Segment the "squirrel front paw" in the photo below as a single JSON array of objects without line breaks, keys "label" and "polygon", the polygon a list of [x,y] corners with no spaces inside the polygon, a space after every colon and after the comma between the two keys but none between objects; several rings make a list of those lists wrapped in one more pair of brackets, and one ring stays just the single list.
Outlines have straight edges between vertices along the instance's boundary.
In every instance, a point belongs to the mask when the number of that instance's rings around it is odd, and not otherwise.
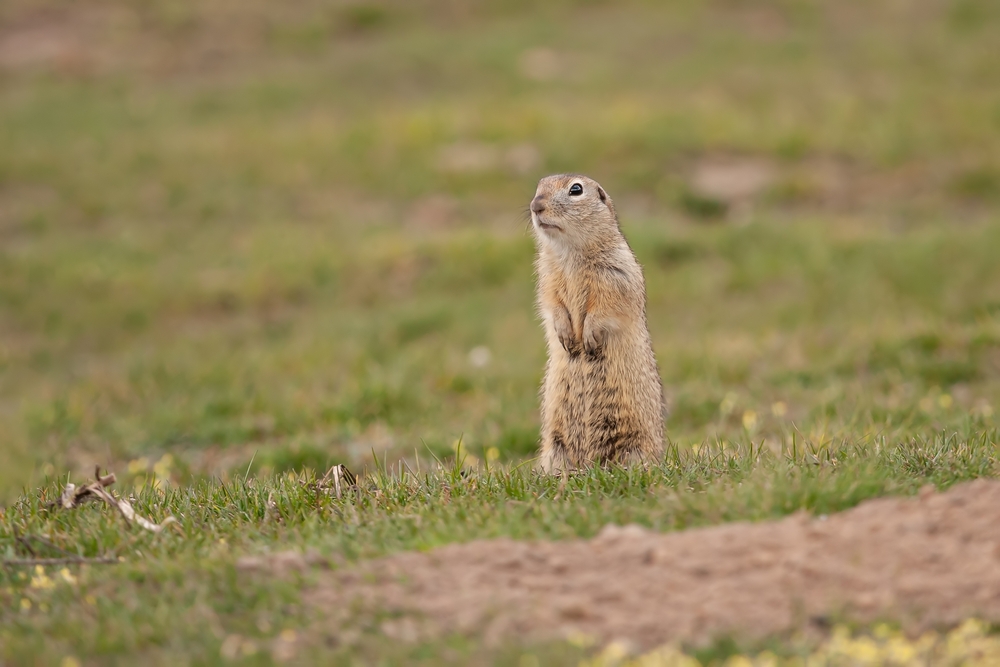
[{"label": "squirrel front paw", "polygon": [[553,319],[554,327],[557,338],[562,346],[570,356],[575,358],[580,354],[582,347],[580,342],[575,335],[569,313],[564,309],[555,311]]},{"label": "squirrel front paw", "polygon": [[593,318],[587,318],[584,323],[583,340],[583,350],[591,360],[603,358],[603,351],[607,336],[607,330],[598,322]]}]

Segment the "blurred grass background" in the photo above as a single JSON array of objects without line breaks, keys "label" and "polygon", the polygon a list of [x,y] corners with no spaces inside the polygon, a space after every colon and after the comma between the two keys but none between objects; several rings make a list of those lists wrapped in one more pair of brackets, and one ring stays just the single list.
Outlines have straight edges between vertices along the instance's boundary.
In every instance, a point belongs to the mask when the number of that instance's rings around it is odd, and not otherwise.
[{"label": "blurred grass background", "polygon": [[905,441],[950,431],[967,437],[994,428],[1000,395],[1000,73],[997,60],[1000,6],[990,0],[837,2],[795,0],[555,1],[540,6],[519,0],[381,2],[139,1],[5,0],[0,15],[0,499],[64,471],[90,471],[94,463],[174,482],[250,467],[259,471],[451,453],[457,440],[474,456],[517,460],[534,454],[544,345],[533,307],[532,245],[524,212],[540,175],[577,170],[600,180],[617,202],[625,232],[647,271],[650,327],[672,407],[667,436],[683,449],[719,439],[754,443],[779,451],[793,441],[818,449],[842,442]]}]

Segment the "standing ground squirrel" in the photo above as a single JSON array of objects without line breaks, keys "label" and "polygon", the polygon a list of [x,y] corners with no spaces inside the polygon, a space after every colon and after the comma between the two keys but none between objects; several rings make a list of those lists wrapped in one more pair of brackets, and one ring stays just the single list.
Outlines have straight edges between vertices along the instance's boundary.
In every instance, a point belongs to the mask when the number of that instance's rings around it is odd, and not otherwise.
[{"label": "standing ground squirrel", "polygon": [[663,452],[663,390],[647,327],[645,285],[641,268],[620,229],[612,201],[598,183],[584,176],[555,175],[542,178],[529,208],[537,247],[538,306],[547,337],[548,359],[541,395],[541,467],[547,471],[570,469],[597,461],[626,463],[638,460],[658,460]]}]

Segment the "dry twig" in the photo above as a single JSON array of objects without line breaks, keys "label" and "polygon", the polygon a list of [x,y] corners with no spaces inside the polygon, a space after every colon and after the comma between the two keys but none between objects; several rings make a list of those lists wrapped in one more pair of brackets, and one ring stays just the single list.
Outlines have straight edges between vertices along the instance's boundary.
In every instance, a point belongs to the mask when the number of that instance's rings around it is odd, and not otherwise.
[{"label": "dry twig", "polygon": [[316,483],[316,487],[321,490],[331,493],[338,499],[342,498],[344,492],[350,489],[356,488],[357,482],[356,476],[349,471],[343,464],[337,464],[329,469],[322,479]]},{"label": "dry twig", "polygon": [[85,557],[64,557],[62,558],[17,558],[0,560],[0,565],[7,566],[50,566],[76,564],[115,564],[122,562],[118,558],[98,557],[91,558]]},{"label": "dry twig", "polygon": [[157,524],[139,515],[128,501],[115,496],[105,489],[116,482],[114,472],[101,477],[99,467],[95,469],[96,481],[79,487],[71,483],[67,484],[57,504],[64,509],[72,509],[93,498],[97,498],[118,509],[128,524],[136,523],[148,530],[158,533],[166,526],[177,521],[173,516],[168,517],[161,523]]}]

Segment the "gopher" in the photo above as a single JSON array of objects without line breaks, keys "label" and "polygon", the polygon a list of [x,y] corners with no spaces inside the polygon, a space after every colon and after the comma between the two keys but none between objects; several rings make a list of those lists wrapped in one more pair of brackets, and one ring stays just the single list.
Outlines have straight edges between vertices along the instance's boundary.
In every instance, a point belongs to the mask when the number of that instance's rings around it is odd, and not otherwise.
[{"label": "gopher", "polygon": [[597,182],[581,175],[555,175],[542,178],[529,208],[536,245],[537,300],[546,335],[548,358],[541,394],[541,468],[549,472],[572,469],[597,462],[623,464],[662,458],[665,404],[662,385],[646,321],[646,295],[642,269],[622,233],[611,198]]}]

